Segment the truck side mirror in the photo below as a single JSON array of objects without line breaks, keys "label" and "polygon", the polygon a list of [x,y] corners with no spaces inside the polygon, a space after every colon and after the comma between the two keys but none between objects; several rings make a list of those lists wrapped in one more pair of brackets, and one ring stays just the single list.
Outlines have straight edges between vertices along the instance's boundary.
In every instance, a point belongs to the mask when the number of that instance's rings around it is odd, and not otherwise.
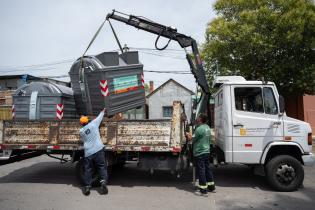
[{"label": "truck side mirror", "polygon": [[284,97],[281,95],[279,95],[279,102],[280,114],[283,114],[285,110],[285,104]]}]

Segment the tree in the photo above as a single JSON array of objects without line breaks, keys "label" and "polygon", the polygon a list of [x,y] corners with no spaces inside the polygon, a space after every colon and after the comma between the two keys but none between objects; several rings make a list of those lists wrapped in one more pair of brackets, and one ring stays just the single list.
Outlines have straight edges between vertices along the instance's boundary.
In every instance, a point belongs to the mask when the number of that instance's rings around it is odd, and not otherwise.
[{"label": "tree", "polygon": [[206,41],[202,47],[202,55],[205,62],[205,67],[210,83],[219,68],[219,75],[240,75],[245,77],[246,79],[255,80],[264,78],[267,81],[274,81],[282,94],[287,95],[291,94],[298,95],[306,93],[311,94],[315,94],[315,6],[313,0],[217,0],[214,6],[218,16],[208,24],[206,32]]},{"label": "tree", "polygon": [[147,83],[145,83],[144,88],[146,93],[150,93],[150,85]]}]

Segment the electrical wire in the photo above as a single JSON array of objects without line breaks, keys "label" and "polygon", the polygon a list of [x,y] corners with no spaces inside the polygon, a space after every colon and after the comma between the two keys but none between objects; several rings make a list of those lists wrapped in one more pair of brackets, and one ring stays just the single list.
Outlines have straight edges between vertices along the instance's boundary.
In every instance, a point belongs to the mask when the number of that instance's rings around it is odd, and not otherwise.
[{"label": "electrical wire", "polygon": [[[65,59],[67,60],[63,60],[46,63],[36,64],[29,65],[13,66],[0,66],[0,73],[8,73],[17,71],[18,72],[27,70],[38,71],[45,70],[49,70],[56,69],[56,67],[53,68],[52,66],[55,66],[63,64],[72,63],[77,59]],[[140,50],[145,50],[145,48],[138,48],[139,52],[144,54],[148,54],[150,55],[175,59],[184,60],[186,59],[178,56],[170,55],[165,55],[157,53],[147,52],[143,52]],[[153,49],[147,48],[147,50],[153,51]],[[50,68],[43,68],[45,67],[52,67]],[[129,48],[132,49],[137,49],[135,48]],[[113,50],[111,51],[116,51],[114,50]]]},{"label": "electrical wire", "polygon": [[[128,46],[129,49],[137,50],[141,51],[139,50],[154,51],[159,52],[161,51],[159,51],[154,48],[145,48],[141,47],[143,48],[139,47],[141,48],[134,47],[130,47]],[[184,50],[171,48],[168,48],[163,51],[161,52],[166,52],[169,51],[181,53],[185,51]]]},{"label": "electrical wire", "polygon": [[155,53],[139,51],[140,53],[152,55],[156,56],[169,58],[181,60],[187,60],[185,58],[177,56],[165,55]]},{"label": "electrical wire", "polygon": [[158,73],[169,74],[192,74],[191,72],[187,71],[167,71],[153,70],[144,70],[144,72]]},{"label": "electrical wire", "polygon": [[[144,72],[156,73],[169,74],[192,74],[191,72],[187,71],[169,71],[153,70],[144,70]],[[52,76],[42,77],[45,78],[62,78],[69,77],[69,75],[59,75],[57,76]]]},{"label": "electrical wire", "polygon": [[[56,61],[44,63],[28,65],[12,66],[0,66],[0,72],[1,74],[17,72],[38,71],[48,71],[57,69],[57,67],[56,66],[64,64],[72,63],[77,59],[73,58],[71,59],[67,59]],[[156,49],[152,48],[141,48],[129,47],[129,49],[132,49],[137,50],[141,53],[155,56],[168,58],[182,60],[186,60],[185,58],[171,54],[169,53],[172,52],[182,52],[182,50],[176,49],[167,49],[163,51],[157,51]],[[180,72],[166,71],[162,72],[154,70],[147,70],[147,72],[158,73],[178,73]],[[183,72],[179,74],[190,74],[190,72],[186,71],[188,72]],[[160,52],[169,51],[168,54],[163,53],[162,55]],[[116,50],[110,50],[113,51],[118,51],[118,49]],[[155,51],[156,52],[151,52],[151,51]]]},{"label": "electrical wire", "polygon": [[[68,63],[73,62],[77,59],[75,58],[70,58],[72,59],[67,59],[54,61],[46,63],[37,64],[27,65],[23,65],[17,66],[19,65],[13,66],[10,65],[6,66],[0,66],[0,70],[5,69],[10,69],[25,68],[42,67],[51,66]],[[165,57],[169,57],[169,55],[173,55],[175,54],[168,54],[170,53],[182,53],[183,51],[184,50],[168,48],[163,51],[159,51],[154,48],[145,48],[127,47],[130,49],[140,51],[155,51],[155,53],[151,53],[151,55],[155,55]],[[108,50],[111,51],[119,51],[119,49],[114,49],[116,50]],[[165,55],[163,55],[158,53],[169,53]],[[181,57],[176,57],[175,55],[175,58],[177,58],[184,59]],[[147,52],[142,52],[145,53],[150,54]],[[167,52],[168,51],[170,52]]]},{"label": "electrical wire", "polygon": [[[193,74],[189,71],[183,71],[167,70],[157,70],[149,69],[145,69],[144,72],[158,73],[167,74]],[[30,71],[46,71],[55,70],[58,68],[43,68],[39,69],[33,69]],[[8,71],[4,71],[6,72],[0,71],[2,73],[6,73],[15,72],[26,71],[24,70],[12,70]],[[67,75],[61,75],[59,76],[52,76],[55,77],[67,77]]]},{"label": "electrical wire", "polygon": [[73,62],[76,60],[74,59],[64,59],[66,60],[55,61],[47,63],[37,64],[30,65],[14,66],[0,66],[0,70],[3,69],[7,69],[5,70],[10,69],[8,70],[13,69],[24,68],[43,67],[52,66],[62,64]]},{"label": "electrical wire", "polygon": [[161,51],[145,50],[136,50],[140,53],[151,53],[161,55],[166,57],[168,56],[172,57],[183,58],[181,59],[185,58],[183,54],[183,53],[178,52],[174,51],[164,52],[166,51]]},{"label": "electrical wire", "polygon": [[[29,69],[30,72],[30,70],[33,71],[48,71],[55,70],[58,68],[56,67],[52,67],[50,68],[43,68],[33,69]],[[0,72],[2,74],[10,73],[14,72],[12,73],[17,72],[24,72],[28,70],[22,69],[13,69],[15,70],[1,71]]]}]

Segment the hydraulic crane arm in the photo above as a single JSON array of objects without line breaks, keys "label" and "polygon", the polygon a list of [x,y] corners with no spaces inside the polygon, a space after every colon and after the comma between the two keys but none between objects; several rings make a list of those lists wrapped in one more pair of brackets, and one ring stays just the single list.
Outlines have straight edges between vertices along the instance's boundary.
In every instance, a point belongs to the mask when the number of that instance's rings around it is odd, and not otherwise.
[{"label": "hydraulic crane arm", "polygon": [[196,41],[192,38],[183,34],[177,32],[177,29],[157,23],[142,17],[131,15],[124,14],[113,10],[113,12],[108,14],[106,18],[107,20],[112,19],[122,22],[135,27],[142,30],[158,35],[155,45],[157,49],[162,50],[166,48],[168,44],[162,48],[157,48],[157,43],[160,37],[164,37],[169,39],[169,43],[172,40],[177,41],[182,48],[191,47],[193,55],[195,62],[192,61],[192,56],[186,52],[186,58],[190,66],[191,71],[193,74],[198,84],[201,88],[204,94],[209,96],[210,94],[209,90],[209,86],[207,82],[205,73],[200,56],[198,48]]}]

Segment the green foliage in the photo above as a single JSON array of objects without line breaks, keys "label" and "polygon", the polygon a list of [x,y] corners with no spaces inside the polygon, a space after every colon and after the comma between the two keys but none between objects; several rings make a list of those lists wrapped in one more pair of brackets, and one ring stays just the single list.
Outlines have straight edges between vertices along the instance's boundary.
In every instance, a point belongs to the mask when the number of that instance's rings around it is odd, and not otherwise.
[{"label": "green foliage", "polygon": [[212,81],[214,75],[219,68],[219,75],[240,75],[250,80],[259,80],[263,78],[269,81],[274,81],[282,94],[287,95],[292,94],[296,95],[306,93],[311,94],[315,94],[315,6],[313,0],[217,0],[214,6],[218,16],[208,24],[206,32],[206,41],[202,47],[202,55],[204,60],[208,78]]},{"label": "green foliage", "polygon": [[146,93],[150,93],[150,85],[147,83],[145,83],[144,88]]}]

